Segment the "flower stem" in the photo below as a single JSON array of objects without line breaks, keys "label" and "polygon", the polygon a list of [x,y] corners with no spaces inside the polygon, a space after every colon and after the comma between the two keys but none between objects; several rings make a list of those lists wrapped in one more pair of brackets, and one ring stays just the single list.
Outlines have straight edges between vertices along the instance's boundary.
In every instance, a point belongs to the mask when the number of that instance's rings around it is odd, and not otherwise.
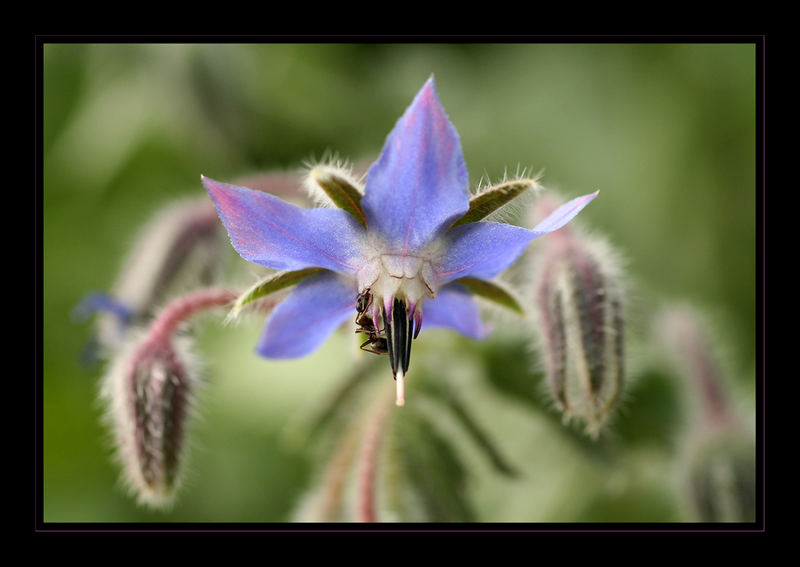
[{"label": "flower stem", "polygon": [[352,470],[348,467],[357,448],[358,436],[357,437],[358,428],[352,428],[338,446],[333,459],[325,475],[320,499],[319,514],[321,521],[329,522],[337,520],[340,513],[342,497],[348,470]]},{"label": "flower stem", "polygon": [[376,405],[377,407],[367,425],[363,439],[359,459],[359,474],[357,521],[362,522],[377,522],[375,500],[375,480],[381,443],[386,427],[387,419],[390,413],[391,406],[388,402],[388,397],[381,395]]},{"label": "flower stem", "polygon": [[686,337],[685,349],[692,372],[695,389],[700,400],[704,416],[710,423],[723,423],[728,421],[731,417],[726,397],[722,383],[721,373],[715,361],[710,353],[710,349],[704,336],[695,335]]},{"label": "flower stem", "polygon": [[229,290],[218,288],[208,288],[194,291],[175,299],[164,308],[150,327],[148,334],[149,341],[160,341],[169,340],[180,323],[199,312],[215,307],[227,305],[236,300],[239,295]]}]

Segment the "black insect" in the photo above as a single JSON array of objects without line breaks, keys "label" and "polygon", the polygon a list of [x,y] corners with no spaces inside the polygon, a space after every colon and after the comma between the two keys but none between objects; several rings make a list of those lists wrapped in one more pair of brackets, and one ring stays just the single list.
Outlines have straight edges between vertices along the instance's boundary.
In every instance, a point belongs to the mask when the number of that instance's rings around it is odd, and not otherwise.
[{"label": "black insect", "polygon": [[386,335],[376,327],[372,317],[368,314],[373,301],[373,297],[369,288],[358,295],[356,305],[357,315],[355,321],[357,326],[356,333],[366,333],[367,339],[360,347],[362,350],[376,354],[389,354],[389,352]]}]

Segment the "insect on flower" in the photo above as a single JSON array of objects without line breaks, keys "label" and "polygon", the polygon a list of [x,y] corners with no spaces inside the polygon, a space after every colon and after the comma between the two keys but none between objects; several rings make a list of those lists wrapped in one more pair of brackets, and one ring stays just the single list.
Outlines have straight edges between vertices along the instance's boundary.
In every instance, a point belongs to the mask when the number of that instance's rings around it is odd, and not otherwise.
[{"label": "insect on flower", "polygon": [[388,345],[385,332],[377,329],[371,316],[367,313],[371,306],[373,301],[372,292],[368,289],[358,294],[356,305],[357,315],[355,321],[357,327],[355,333],[367,333],[367,340],[359,346],[362,350],[376,354],[389,354]]},{"label": "insect on flower", "polygon": [[387,350],[397,386],[397,405],[404,404],[404,379],[409,367],[412,340],[419,335],[424,318],[426,326],[445,326],[478,340],[488,335],[472,293],[508,298],[489,281],[514,263],[532,239],[562,227],[598,194],[588,194],[562,206],[531,230],[481,219],[537,183],[531,179],[514,180],[485,190],[471,197],[459,137],[440,103],[431,76],[392,130],[377,161],[368,170],[364,188],[338,168],[322,166],[312,170],[310,177],[338,208],[324,207],[301,209],[269,194],[201,178],[236,249],[244,259],[283,272],[260,287],[263,294],[291,283],[297,286],[271,313],[256,349],[262,356],[273,358],[295,358],[311,353],[356,310],[357,331],[366,334],[365,350],[381,353]]}]

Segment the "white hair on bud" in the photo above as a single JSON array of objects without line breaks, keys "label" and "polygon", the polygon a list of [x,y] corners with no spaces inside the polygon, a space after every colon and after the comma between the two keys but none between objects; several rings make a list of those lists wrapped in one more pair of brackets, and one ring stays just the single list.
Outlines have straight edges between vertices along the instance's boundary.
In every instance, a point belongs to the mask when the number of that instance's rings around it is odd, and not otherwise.
[{"label": "white hair on bud", "polygon": [[364,191],[364,183],[363,176],[359,177],[354,174],[352,164],[342,160],[337,155],[332,155],[317,162],[313,158],[304,162],[303,186],[314,205],[320,207],[332,208],[336,206],[331,199],[320,185],[317,179],[323,176],[332,175],[339,177],[347,181],[363,195]]},{"label": "white hair on bud", "polygon": [[[129,338],[113,360],[100,388],[99,399],[105,410],[104,421],[109,429],[111,442],[115,450],[114,457],[121,469],[121,480],[130,494],[136,498],[138,504],[157,509],[169,509],[173,505],[177,494],[181,488],[185,473],[189,441],[188,424],[195,416],[195,400],[201,383],[200,374],[200,363],[192,351],[189,339],[185,337],[176,337],[171,340],[172,352],[184,371],[185,382],[181,397],[181,423],[177,425],[181,428],[174,471],[165,471],[163,462],[144,464],[141,459],[138,445],[141,432],[136,429],[142,426],[148,427],[152,436],[160,434],[153,427],[163,426],[163,415],[155,416],[151,423],[139,424],[131,411],[131,404],[136,402],[130,397],[131,375],[142,343],[147,337],[140,332]],[[145,478],[147,474],[175,474],[167,483],[160,477],[149,483]],[[160,373],[168,369],[159,362],[150,369]]]},{"label": "white hair on bud", "polygon": [[524,212],[529,208],[535,197],[542,188],[539,182],[542,175],[542,171],[532,176],[528,169],[517,165],[514,175],[510,175],[506,167],[501,180],[493,182],[485,172],[480,180],[476,189],[472,196],[496,186],[521,181],[528,181],[533,183],[533,187],[529,190],[525,191],[486,217],[484,221],[512,224],[518,224],[524,216]]},{"label": "white hair on bud", "polygon": [[[594,230],[587,230],[579,219],[573,219],[568,226],[534,241],[520,260],[518,287],[526,291],[532,300],[546,272],[552,254],[560,254],[559,249],[576,247],[595,264],[597,272],[602,275],[604,295],[615,302],[623,325],[619,328],[609,321],[603,329],[610,336],[623,329],[626,337],[630,335],[633,319],[630,315],[630,283],[626,276],[626,261],[624,257],[606,236]],[[550,398],[549,405],[563,412],[564,422],[580,424],[590,436],[596,437],[627,402],[631,361],[630,341],[625,340],[621,360],[608,355],[610,362],[621,364],[624,369],[624,377],[620,380],[616,391],[610,387],[608,405],[593,409],[579,398],[573,397],[568,407],[561,407],[553,395],[545,393],[552,389],[549,380],[542,381],[539,389],[544,399]],[[540,309],[534,309],[532,318],[527,321],[522,332],[531,341],[530,345],[535,355],[535,371],[548,375],[546,360],[549,348],[543,330],[546,326]],[[535,205],[525,221],[526,226],[533,226],[567,200],[555,192],[549,190]],[[579,331],[573,325],[575,320],[573,307],[569,326],[564,329],[567,335],[574,337]],[[561,348],[567,348],[576,342],[565,335]],[[568,388],[572,374],[568,367],[563,379]],[[615,368],[613,364],[609,363],[608,368]],[[580,360],[574,356],[570,360]]]}]

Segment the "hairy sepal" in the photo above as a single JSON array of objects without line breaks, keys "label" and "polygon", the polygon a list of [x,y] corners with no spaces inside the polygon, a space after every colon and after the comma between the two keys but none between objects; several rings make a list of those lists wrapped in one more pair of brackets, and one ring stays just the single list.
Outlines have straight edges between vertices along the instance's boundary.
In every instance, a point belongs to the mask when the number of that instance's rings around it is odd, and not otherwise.
[{"label": "hairy sepal", "polygon": [[366,221],[361,205],[361,200],[363,193],[347,176],[345,172],[336,168],[319,166],[314,168],[309,172],[308,183],[313,183],[322,190],[335,205],[353,216],[360,224],[366,228]]},{"label": "hairy sepal", "polygon": [[227,316],[225,321],[230,321],[236,318],[246,306],[266,296],[276,292],[295,285],[307,278],[323,270],[322,268],[306,268],[300,270],[279,272],[271,275],[255,284],[237,298],[231,310]]},{"label": "hairy sepal", "polygon": [[480,221],[510,202],[528,190],[537,187],[538,183],[533,179],[522,179],[503,183],[489,188],[471,197],[469,204],[469,208],[465,215],[455,222],[453,226]]}]

